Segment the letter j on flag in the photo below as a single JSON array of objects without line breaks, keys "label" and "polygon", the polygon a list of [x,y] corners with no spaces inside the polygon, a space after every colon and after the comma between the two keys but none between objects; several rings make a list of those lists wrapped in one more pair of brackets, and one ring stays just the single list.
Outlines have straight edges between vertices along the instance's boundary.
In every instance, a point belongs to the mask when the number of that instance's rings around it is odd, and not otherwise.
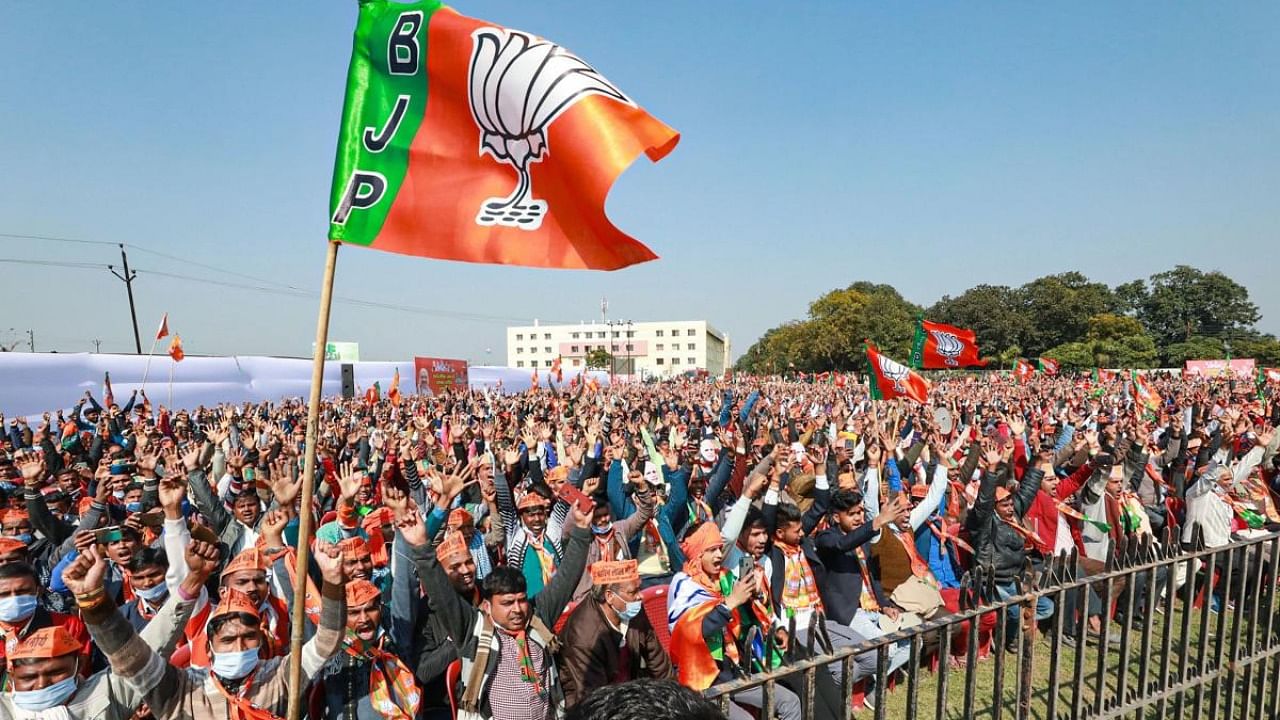
[{"label": "letter j on flag", "polygon": [[449,260],[542,267],[613,270],[657,258],[649,248],[614,227],[604,213],[606,198],[617,176],[643,152],[656,163],[678,143],[678,133],[646,112],[597,70],[561,46],[535,36],[469,18],[431,0],[412,3],[366,0],[360,2],[331,192],[329,239],[386,251]]}]

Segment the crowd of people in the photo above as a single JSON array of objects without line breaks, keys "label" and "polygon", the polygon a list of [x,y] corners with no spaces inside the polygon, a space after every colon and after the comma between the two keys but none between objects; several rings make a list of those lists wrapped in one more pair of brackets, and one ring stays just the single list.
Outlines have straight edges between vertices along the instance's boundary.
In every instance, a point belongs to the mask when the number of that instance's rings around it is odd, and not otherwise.
[{"label": "crowd of people", "polygon": [[[939,377],[927,403],[871,400],[866,385],[806,384],[771,378],[542,389],[516,394],[477,391],[368,401],[332,399],[321,407],[313,504],[300,508],[307,412],[301,401],[166,410],[136,392],[124,406],[86,394],[74,407],[7,421],[0,463],[0,718],[239,720],[282,718],[291,696],[301,697],[313,720],[530,719],[589,717],[610,701],[597,690],[634,680],[674,681],[694,691],[787,664],[816,644],[847,648],[958,610],[962,579],[976,565],[990,572],[1002,597],[1013,594],[1055,555],[1076,551],[1086,573],[1098,573],[1126,534],[1218,546],[1280,527],[1274,501],[1280,405],[1250,382],[1157,376],[1155,401],[1134,395],[1127,380],[1037,376],[1025,382],[988,373]],[[1110,645],[1117,622],[1146,623],[1146,617],[1116,617],[1091,590],[999,619],[1011,650],[1032,624],[1062,612],[1086,632],[1068,643]],[[820,674],[815,716],[841,716],[841,663]],[[1196,579],[1162,571],[1150,588],[1140,581],[1116,589],[1143,602]],[[300,601],[305,619],[301,688],[289,677],[292,610]],[[302,584],[295,574],[301,513],[312,513],[311,566]],[[759,688],[732,694],[731,717],[759,717],[765,701]],[[862,652],[848,677],[872,696],[877,654]],[[798,694],[779,686],[774,711],[785,720],[801,718]],[[889,674],[908,662],[910,646],[900,641],[888,649]],[[644,685],[616,697],[662,696],[665,703],[694,703]]]}]

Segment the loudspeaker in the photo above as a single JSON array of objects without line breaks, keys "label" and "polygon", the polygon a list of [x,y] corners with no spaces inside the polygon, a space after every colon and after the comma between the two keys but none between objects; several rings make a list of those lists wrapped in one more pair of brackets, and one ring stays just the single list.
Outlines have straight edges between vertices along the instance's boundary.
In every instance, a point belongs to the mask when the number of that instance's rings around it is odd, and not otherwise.
[{"label": "loudspeaker", "polygon": [[341,368],[342,398],[351,399],[355,397],[355,389],[353,365],[349,363],[342,363]]}]

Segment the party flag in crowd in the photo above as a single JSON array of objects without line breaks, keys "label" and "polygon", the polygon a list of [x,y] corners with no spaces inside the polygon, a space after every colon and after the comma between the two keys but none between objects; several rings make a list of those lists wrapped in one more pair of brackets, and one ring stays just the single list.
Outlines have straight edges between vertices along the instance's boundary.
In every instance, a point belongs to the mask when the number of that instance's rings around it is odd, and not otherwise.
[{"label": "party flag in crowd", "polygon": [[183,360],[185,356],[180,335],[175,334],[170,344],[170,347],[168,353],[175,362],[179,362]]},{"label": "party flag in crowd", "polygon": [[1039,357],[1038,362],[1039,370],[1049,376],[1056,376],[1059,371],[1059,362],[1053,359],[1044,357]]},{"label": "party flag in crowd", "polygon": [[157,341],[169,335],[169,330],[167,322],[167,311],[162,315],[162,319],[155,338]]},{"label": "party flag in crowd", "polygon": [[106,407],[110,407],[114,402],[114,397],[111,385],[109,372],[104,372],[103,393],[103,405]]},{"label": "party flag in crowd", "polygon": [[873,399],[891,399],[901,397],[908,397],[922,403],[926,403],[929,390],[929,383],[922,377],[905,366],[880,353],[871,343],[867,342],[866,349],[868,360],[871,367],[871,390]]},{"label": "party flag in crowd", "polygon": [[552,362],[551,373],[555,378],[556,382],[560,383],[563,382],[562,361],[561,357],[557,356]]},{"label": "party flag in crowd", "polygon": [[1024,359],[1019,358],[1015,361],[1014,374],[1017,379],[1024,382],[1028,380],[1035,374],[1036,370],[1032,364]]},{"label": "party flag in crowd", "polygon": [[397,367],[394,372],[388,393],[388,399],[394,404],[399,405],[402,398],[399,388],[400,380],[400,375],[398,367]]},{"label": "party flag in crowd", "polygon": [[376,381],[370,388],[368,388],[365,393],[365,402],[371,405],[375,404],[380,400],[381,394],[380,383]]},{"label": "party flag in crowd", "polygon": [[1093,380],[1096,382],[1108,382],[1114,380],[1117,376],[1117,372],[1100,368],[1095,368],[1092,372]]},{"label": "party flag in crowd", "polygon": [[534,389],[539,388],[539,376],[536,367],[533,370],[531,378],[531,384]]},{"label": "party flag in crowd", "polygon": [[919,318],[913,343],[912,364],[917,369],[943,369],[987,365],[981,358],[974,331],[967,329],[929,321]]},{"label": "party flag in crowd", "polygon": [[1131,376],[1134,389],[1135,397],[1139,403],[1152,410],[1161,404],[1162,400],[1160,396],[1155,390],[1150,381],[1144,376],[1140,375],[1135,371],[1131,371]]},{"label": "party flag in crowd", "polygon": [[460,261],[545,267],[612,270],[657,258],[649,248],[615,228],[605,215],[605,200],[616,177],[642,152],[656,163],[675,147],[680,135],[645,111],[594,68],[564,48],[545,39],[464,16],[434,0],[405,3],[360,2],[331,192],[330,239],[392,252]]}]

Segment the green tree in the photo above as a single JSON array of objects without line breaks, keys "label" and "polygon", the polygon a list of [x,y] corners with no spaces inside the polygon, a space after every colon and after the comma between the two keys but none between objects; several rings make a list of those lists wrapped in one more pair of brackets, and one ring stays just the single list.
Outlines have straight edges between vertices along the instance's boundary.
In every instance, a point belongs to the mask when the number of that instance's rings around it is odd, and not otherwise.
[{"label": "green tree", "polygon": [[590,369],[609,369],[613,358],[610,353],[602,348],[597,348],[588,352],[585,357],[586,366]]},{"label": "green tree", "polygon": [[1116,301],[1109,287],[1102,283],[1093,282],[1081,273],[1073,271],[1039,278],[1022,286],[1018,292],[1024,314],[1033,326],[1023,345],[1026,352],[1032,355],[1039,355],[1049,348],[1083,339],[1088,328],[1089,319],[1096,315],[1113,311],[1116,306]]},{"label": "green tree", "polygon": [[1225,359],[1226,351],[1220,339],[1198,336],[1193,336],[1185,341],[1172,343],[1161,347],[1161,361],[1164,367],[1182,367],[1187,360],[1208,359]]},{"label": "green tree", "polygon": [[1135,314],[1159,345],[1190,343],[1196,336],[1226,338],[1249,333],[1260,318],[1257,306],[1250,301],[1248,289],[1218,271],[1206,272],[1180,264],[1171,270],[1153,275],[1142,286],[1142,292],[1134,295]]},{"label": "green tree", "polygon": [[1016,291],[1006,286],[978,285],[955,297],[945,296],[926,311],[927,319],[967,328],[974,330],[981,352],[986,356],[1002,358],[1013,348],[1021,353],[1021,343],[1031,334],[1032,324],[1023,311]]}]

